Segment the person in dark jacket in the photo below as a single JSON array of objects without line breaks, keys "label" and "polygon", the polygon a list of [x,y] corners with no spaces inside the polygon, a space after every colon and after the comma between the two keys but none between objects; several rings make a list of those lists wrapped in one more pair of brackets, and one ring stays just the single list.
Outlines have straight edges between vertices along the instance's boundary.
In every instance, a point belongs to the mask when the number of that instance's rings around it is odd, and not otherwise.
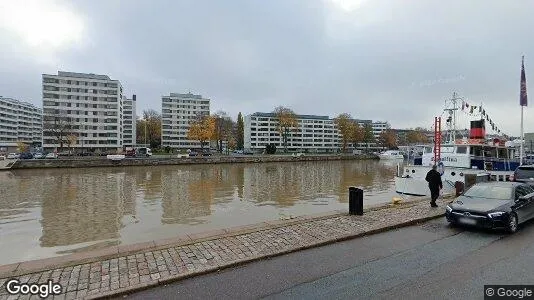
[{"label": "person in dark jacket", "polygon": [[429,188],[431,193],[431,207],[439,207],[436,203],[437,198],[439,197],[440,189],[442,189],[442,184],[441,175],[437,170],[437,166],[433,164],[432,168],[427,174],[425,179],[428,183]]}]

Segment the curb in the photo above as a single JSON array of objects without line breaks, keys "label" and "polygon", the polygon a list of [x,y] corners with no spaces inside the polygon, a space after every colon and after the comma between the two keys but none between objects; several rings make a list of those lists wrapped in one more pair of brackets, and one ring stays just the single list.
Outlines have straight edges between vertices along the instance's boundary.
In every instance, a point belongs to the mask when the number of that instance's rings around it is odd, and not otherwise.
[{"label": "curb", "polygon": [[312,244],[305,245],[291,249],[286,250],[275,253],[258,256],[243,260],[233,262],[223,265],[215,267],[209,267],[203,270],[192,273],[188,273],[179,275],[174,275],[151,282],[107,292],[88,296],[83,299],[104,299],[134,293],[161,285],[178,281],[185,279],[207,274],[238,266],[257,261],[296,252],[303,250],[315,248],[339,242],[376,234],[400,228],[414,225],[442,217],[446,214],[441,212],[441,214],[415,219],[400,223],[379,228],[360,233],[348,235]]}]

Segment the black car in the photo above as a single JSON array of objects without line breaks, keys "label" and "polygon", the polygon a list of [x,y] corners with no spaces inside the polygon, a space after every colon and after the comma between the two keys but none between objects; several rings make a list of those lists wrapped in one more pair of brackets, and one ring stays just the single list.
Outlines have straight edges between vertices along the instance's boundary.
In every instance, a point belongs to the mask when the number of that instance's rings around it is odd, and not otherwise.
[{"label": "black car", "polygon": [[446,219],[453,225],[467,225],[491,229],[501,228],[513,233],[517,230],[518,224],[522,223],[534,217],[534,189],[531,185],[520,182],[482,182],[474,185],[457,198],[446,207]]},{"label": "black car", "polygon": [[523,165],[518,167],[517,167],[513,175],[512,180],[518,182],[523,182],[527,183],[534,184],[534,165]]},{"label": "black car", "polygon": [[23,152],[25,153],[21,153],[19,158],[22,159],[33,159],[33,154],[29,152]]}]

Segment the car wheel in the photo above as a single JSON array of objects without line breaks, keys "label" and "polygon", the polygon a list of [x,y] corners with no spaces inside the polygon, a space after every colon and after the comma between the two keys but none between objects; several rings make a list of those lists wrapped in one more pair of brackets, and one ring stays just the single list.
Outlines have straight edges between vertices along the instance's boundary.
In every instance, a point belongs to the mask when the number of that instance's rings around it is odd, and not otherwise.
[{"label": "car wheel", "polygon": [[515,213],[511,213],[509,217],[507,228],[507,231],[510,233],[514,233],[517,231],[518,227],[517,215]]}]

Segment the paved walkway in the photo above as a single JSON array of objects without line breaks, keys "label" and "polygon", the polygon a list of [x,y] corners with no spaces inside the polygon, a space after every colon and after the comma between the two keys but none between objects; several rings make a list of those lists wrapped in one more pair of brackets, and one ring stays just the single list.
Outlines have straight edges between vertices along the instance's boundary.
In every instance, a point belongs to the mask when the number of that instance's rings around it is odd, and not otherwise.
[{"label": "paved walkway", "polygon": [[[422,200],[366,210],[363,216],[351,216],[346,213],[337,212],[239,227],[202,234],[179,237],[175,239],[115,247],[97,251],[9,265],[0,267],[0,299],[30,299],[30,295],[10,296],[4,286],[8,279],[15,278],[28,283],[45,283],[48,279],[61,284],[64,293],[53,299],[63,299],[98,298],[144,288],[166,282],[205,273],[259,259],[282,254],[407,225],[444,215],[444,203],[451,200],[438,200],[440,208],[430,208],[428,200]],[[31,299],[40,299],[33,295]]]}]

